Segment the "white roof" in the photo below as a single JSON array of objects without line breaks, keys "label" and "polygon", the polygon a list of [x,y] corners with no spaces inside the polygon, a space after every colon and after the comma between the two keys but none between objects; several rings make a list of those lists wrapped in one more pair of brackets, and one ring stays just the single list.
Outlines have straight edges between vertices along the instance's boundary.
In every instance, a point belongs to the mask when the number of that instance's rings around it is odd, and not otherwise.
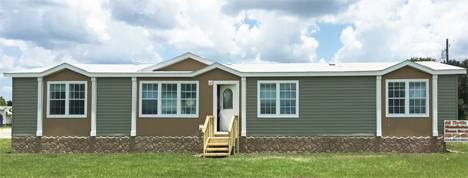
[{"label": "white roof", "polygon": [[[4,73],[5,77],[41,77],[46,76],[64,69],[69,69],[90,77],[192,77],[208,71],[217,68],[242,77],[250,77],[254,76],[261,77],[298,76],[371,76],[382,75],[405,66],[409,66],[431,74],[466,74],[466,69],[431,61],[427,61],[413,62],[409,61],[397,62],[382,62],[360,63],[339,63],[332,65],[325,63],[286,63],[240,64],[228,64],[224,65],[210,61],[202,57],[189,53],[185,54],[158,64],[72,64],[64,63],[56,66],[43,68],[32,69],[21,71]],[[195,71],[157,71],[157,69],[173,64],[188,58],[194,59],[209,66]]]},{"label": "white roof", "polygon": [[399,64],[395,62],[387,62],[383,63],[338,63],[332,66],[327,63],[279,63],[257,64],[236,64],[224,65],[236,70],[240,72],[345,72],[368,71],[380,71],[397,64]]},{"label": "white roof", "polygon": [[450,70],[465,69],[460,67],[444,64],[432,61],[421,61],[419,62],[415,62],[417,63],[424,66],[434,70]]},{"label": "white roof", "polygon": [[[71,65],[78,68],[88,72],[97,73],[126,73],[137,72],[137,71],[147,67],[152,66],[152,64],[140,64],[134,65],[136,64],[69,64]],[[11,73],[38,73],[46,71],[56,66],[51,66],[53,67],[49,67],[30,69],[20,71],[8,72]]]}]

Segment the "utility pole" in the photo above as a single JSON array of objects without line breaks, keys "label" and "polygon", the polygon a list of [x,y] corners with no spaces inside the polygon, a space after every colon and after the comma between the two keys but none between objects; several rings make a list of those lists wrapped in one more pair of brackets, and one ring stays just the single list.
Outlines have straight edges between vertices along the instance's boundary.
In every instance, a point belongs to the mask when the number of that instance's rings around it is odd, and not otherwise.
[{"label": "utility pole", "polygon": [[446,42],[446,62],[448,65],[449,57],[449,48],[448,50],[449,46],[449,41],[447,37]]}]

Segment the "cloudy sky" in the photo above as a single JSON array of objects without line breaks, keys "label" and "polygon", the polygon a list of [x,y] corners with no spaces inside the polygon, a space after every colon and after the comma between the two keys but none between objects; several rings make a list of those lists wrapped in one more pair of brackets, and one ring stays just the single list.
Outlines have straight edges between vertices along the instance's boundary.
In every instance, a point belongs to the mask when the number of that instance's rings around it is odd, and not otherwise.
[{"label": "cloudy sky", "polygon": [[274,0],[262,1],[233,1],[215,0],[193,1],[173,0],[161,1],[139,0],[85,0],[81,1],[43,0],[0,0],[0,96],[11,100],[11,78],[4,78],[2,72],[57,65],[64,62],[101,64],[118,63],[157,63],[177,56],[186,52],[190,52],[220,63],[304,62],[328,62],[332,61],[351,62],[403,61],[414,56],[440,58],[447,37],[450,41],[450,59],[462,60],[468,58],[468,0],[443,0],[439,1],[421,0],[344,0],[328,1],[322,0],[278,1]]}]

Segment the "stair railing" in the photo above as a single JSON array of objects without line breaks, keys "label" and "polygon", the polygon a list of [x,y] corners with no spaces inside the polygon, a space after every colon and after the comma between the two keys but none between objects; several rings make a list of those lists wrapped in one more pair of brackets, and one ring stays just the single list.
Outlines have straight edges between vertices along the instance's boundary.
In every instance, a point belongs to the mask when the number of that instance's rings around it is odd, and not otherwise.
[{"label": "stair railing", "polygon": [[239,151],[239,134],[238,119],[238,115],[233,115],[231,121],[228,131],[228,140],[229,156],[231,153],[232,147],[234,147],[234,154],[238,153]]},{"label": "stair railing", "polygon": [[203,157],[205,157],[206,151],[207,146],[210,138],[213,137],[214,137],[214,116],[210,115],[209,114],[206,118],[203,129],[202,130],[204,143],[203,141]]}]

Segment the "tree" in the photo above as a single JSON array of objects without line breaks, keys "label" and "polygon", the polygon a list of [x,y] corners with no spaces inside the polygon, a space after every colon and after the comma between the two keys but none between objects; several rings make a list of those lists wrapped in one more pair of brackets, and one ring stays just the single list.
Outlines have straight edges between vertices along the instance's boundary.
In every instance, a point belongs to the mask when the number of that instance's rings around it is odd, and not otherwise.
[{"label": "tree", "polygon": [[7,104],[5,100],[1,95],[0,97],[0,106],[7,106]]},{"label": "tree", "polygon": [[436,61],[436,59],[429,57],[413,57],[409,59],[407,59],[413,62],[418,61]]},{"label": "tree", "polygon": [[[459,100],[458,105],[458,110],[459,120],[466,120],[468,108],[467,107],[467,98],[467,76],[465,75],[458,75],[458,96]],[[467,68],[468,60],[468,59],[463,60],[465,61],[461,61],[453,60],[443,61],[442,63],[451,65],[464,68]]]},{"label": "tree", "polygon": [[[465,75],[458,75],[458,112],[459,120],[467,120],[468,110],[467,86],[467,76]],[[455,60],[442,61],[442,63],[451,65],[464,68],[467,68],[468,60],[467,58],[463,62]],[[429,57],[413,57],[409,59],[407,59],[414,62],[417,61],[436,61],[436,59]]]},{"label": "tree", "polygon": [[467,116],[467,105],[464,101],[463,99],[459,99],[458,102],[458,112],[459,120],[466,120]]},{"label": "tree", "polygon": [[7,102],[7,106],[12,106],[12,101],[10,100],[8,101]]}]

